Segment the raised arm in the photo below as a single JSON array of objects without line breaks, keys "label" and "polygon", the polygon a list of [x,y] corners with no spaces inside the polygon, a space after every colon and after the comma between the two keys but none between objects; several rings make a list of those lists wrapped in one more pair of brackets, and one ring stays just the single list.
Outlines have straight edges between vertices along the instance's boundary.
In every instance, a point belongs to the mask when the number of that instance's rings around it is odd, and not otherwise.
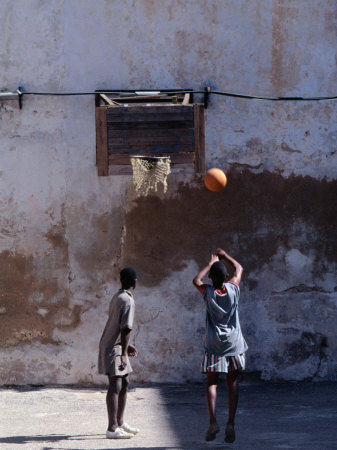
[{"label": "raised arm", "polygon": [[222,249],[218,248],[216,254],[219,258],[221,260],[225,260],[234,268],[234,272],[233,277],[228,281],[233,282],[238,284],[240,283],[243,271],[243,268],[238,262]]},{"label": "raised arm", "polygon": [[199,290],[199,289],[203,284],[202,279],[206,276],[209,271],[211,267],[214,262],[219,261],[219,257],[216,255],[214,255],[212,254],[211,258],[208,264],[194,277],[193,281],[193,285]]}]

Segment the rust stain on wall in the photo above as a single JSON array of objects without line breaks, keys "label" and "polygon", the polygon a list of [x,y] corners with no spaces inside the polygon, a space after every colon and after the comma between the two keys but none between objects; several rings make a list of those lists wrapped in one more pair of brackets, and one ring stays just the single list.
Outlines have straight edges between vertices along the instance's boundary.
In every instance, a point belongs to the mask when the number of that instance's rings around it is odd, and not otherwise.
[{"label": "rust stain on wall", "polygon": [[47,239],[51,244],[54,250],[58,252],[62,259],[63,263],[68,263],[68,243],[65,237],[66,224],[63,218],[60,223],[52,226],[45,235]]},{"label": "rust stain on wall", "polygon": [[[322,272],[322,263],[335,260],[337,249],[337,236],[335,230],[337,211],[334,206],[337,195],[337,181],[317,180],[311,177],[293,176],[285,178],[278,174],[267,172],[255,174],[246,169],[228,172],[228,185],[223,191],[216,193],[207,192],[200,179],[200,186],[192,187],[186,184],[180,184],[175,198],[141,197],[137,200],[135,207],[126,215],[126,227],[127,231],[124,248],[123,263],[136,266],[142,285],[154,286],[171,273],[183,269],[185,261],[193,259],[201,266],[207,261],[211,249],[220,246],[230,249],[236,248],[235,255],[244,265],[247,272],[257,270],[261,264],[265,264],[277,251],[280,246],[290,250],[294,246],[305,255],[314,248],[317,262],[317,272],[313,275],[319,278]],[[298,239],[295,225],[299,223],[307,226],[307,234],[304,239]]]},{"label": "rust stain on wall", "polygon": [[[13,255],[7,251],[0,253],[1,277],[1,303],[2,313],[0,317],[1,327],[0,345],[4,347],[17,344],[26,341],[30,341],[35,338],[39,338],[44,341],[48,341],[50,336],[50,331],[42,316],[37,313],[36,306],[29,303],[30,296],[37,290],[41,292],[41,288],[38,287],[39,283],[38,279],[33,270],[33,258],[20,255]],[[54,290],[53,282],[48,288]]]},{"label": "rust stain on wall", "polygon": [[337,37],[337,5],[335,1],[333,0],[327,0],[328,7],[325,13],[325,31],[326,29],[325,38],[326,40],[334,45],[335,45]]},{"label": "rust stain on wall", "polygon": [[272,55],[271,78],[271,84],[276,93],[281,93],[284,88],[289,89],[293,87],[298,80],[298,64],[296,56],[296,51],[300,52],[300,48],[296,48],[296,39],[290,34],[295,31],[292,28],[292,22],[293,20],[296,28],[298,19],[298,8],[294,6],[289,6],[282,0],[277,0],[273,8],[272,25]]},{"label": "rust stain on wall", "polygon": [[0,254],[0,277],[1,283],[0,306],[0,346],[7,347],[38,339],[45,343],[58,343],[52,339],[53,328],[58,328],[64,330],[70,330],[77,327],[80,321],[81,307],[77,306],[73,307],[69,305],[70,294],[67,283],[68,265],[68,246],[65,236],[65,224],[62,222],[50,228],[46,236],[51,244],[52,248],[49,252],[38,256],[27,255],[5,251]]}]

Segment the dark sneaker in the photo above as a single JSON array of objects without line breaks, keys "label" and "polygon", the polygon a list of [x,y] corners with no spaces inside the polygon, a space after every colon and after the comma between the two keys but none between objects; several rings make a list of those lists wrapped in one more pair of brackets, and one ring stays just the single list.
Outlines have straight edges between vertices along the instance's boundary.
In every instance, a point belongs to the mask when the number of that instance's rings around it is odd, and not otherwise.
[{"label": "dark sneaker", "polygon": [[229,443],[233,443],[235,440],[235,431],[233,426],[231,425],[227,425],[225,431],[225,442]]},{"label": "dark sneaker", "polygon": [[212,441],[216,438],[216,434],[220,431],[219,427],[217,423],[211,425],[210,426],[206,433],[205,438],[206,441]]}]

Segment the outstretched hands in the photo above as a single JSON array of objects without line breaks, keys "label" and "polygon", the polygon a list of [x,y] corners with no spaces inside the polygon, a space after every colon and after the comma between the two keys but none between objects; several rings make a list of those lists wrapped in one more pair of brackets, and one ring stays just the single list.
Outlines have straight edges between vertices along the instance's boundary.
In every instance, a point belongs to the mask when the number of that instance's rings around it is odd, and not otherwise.
[{"label": "outstretched hands", "polygon": [[216,254],[220,260],[223,259],[227,258],[226,257],[226,253],[223,249],[219,248],[217,248],[216,253]]},{"label": "outstretched hands", "polygon": [[210,259],[207,265],[202,269],[200,271],[194,278],[193,280],[193,284],[199,291],[199,289],[203,284],[203,278],[206,276],[210,269],[213,263],[219,261],[219,257],[217,255],[213,254],[212,254]]},{"label": "outstretched hands", "polygon": [[243,269],[241,265],[233,258],[221,248],[217,248],[216,254],[220,260],[225,260],[234,268],[234,272],[233,277],[229,280],[236,283],[239,284],[241,280]]},{"label": "outstretched hands", "polygon": [[210,259],[209,264],[210,266],[215,262],[219,261],[219,256],[216,254],[212,254]]},{"label": "outstretched hands", "polygon": [[220,260],[224,260],[231,265],[234,269],[234,273],[230,281],[238,284],[240,283],[243,270],[242,266],[233,258],[221,248],[217,248],[216,254],[212,254],[208,264],[194,277],[193,282],[194,286],[198,289],[204,285],[202,281],[209,271],[213,263],[214,263]]}]

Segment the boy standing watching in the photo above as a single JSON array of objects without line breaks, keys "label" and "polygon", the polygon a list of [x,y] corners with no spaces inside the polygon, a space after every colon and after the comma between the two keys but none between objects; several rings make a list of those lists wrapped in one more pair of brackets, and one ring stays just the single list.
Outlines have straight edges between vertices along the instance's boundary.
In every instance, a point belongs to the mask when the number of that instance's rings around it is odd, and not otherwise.
[{"label": "boy standing watching", "polygon": [[109,309],[109,316],[100,341],[99,347],[98,370],[100,374],[106,374],[109,379],[109,386],[106,398],[108,417],[108,428],[105,436],[110,439],[128,439],[135,435],[139,430],[128,425],[124,420],[124,414],[127,398],[127,391],[129,382],[128,375],[132,370],[128,356],[137,357],[137,350],[133,345],[129,344],[130,336],[133,324],[135,307],[134,303],[133,292],[136,286],[137,275],[135,270],[131,267],[126,267],[120,273],[121,288],[112,298]]},{"label": "boy standing watching", "polygon": [[[206,441],[213,441],[220,430],[216,420],[216,409],[217,389],[220,373],[226,373],[226,380],[228,391],[228,419],[225,431],[225,441],[231,443],[235,441],[234,421],[238,402],[238,375],[245,367],[245,352],[248,348],[241,332],[238,311],[238,304],[240,293],[239,285],[243,270],[242,266],[222,249],[217,249],[216,255],[212,255],[209,263],[193,278],[193,283],[202,295],[205,301],[206,309],[206,330],[202,370],[207,376],[206,396],[210,422],[209,428],[205,436]],[[224,264],[219,259],[226,261],[234,268],[234,276],[227,282],[228,275]],[[202,280],[207,274],[212,281],[212,285],[204,284]]]}]

